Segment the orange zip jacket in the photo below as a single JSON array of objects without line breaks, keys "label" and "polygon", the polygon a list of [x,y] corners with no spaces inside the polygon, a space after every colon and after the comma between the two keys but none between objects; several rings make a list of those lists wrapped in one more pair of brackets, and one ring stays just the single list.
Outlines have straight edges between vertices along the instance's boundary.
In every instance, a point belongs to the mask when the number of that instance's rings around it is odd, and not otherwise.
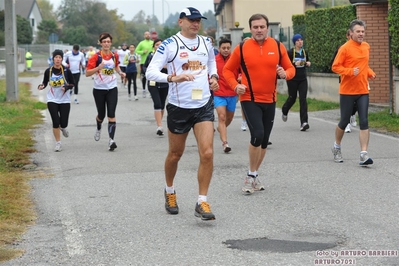
[{"label": "orange zip jacket", "polygon": [[[277,43],[273,38],[267,37],[261,46],[253,38],[245,41],[242,48],[244,60],[248,71],[254,95],[254,101],[261,103],[272,103],[277,101],[277,87],[276,68],[279,63],[279,55]],[[242,75],[242,79],[241,83],[247,87],[246,92],[240,96],[240,101],[251,101],[251,96],[247,78],[241,67],[240,50],[240,44],[234,50],[226,64],[223,70],[224,76],[233,91],[238,84],[235,74],[237,69],[240,68]],[[286,70],[286,80],[292,79],[295,75],[295,68],[292,64],[284,45],[280,43],[281,57],[281,66]]]},{"label": "orange zip jacket", "polygon": [[[352,95],[369,94],[368,85],[368,79],[376,75],[373,71],[369,66],[369,58],[370,48],[369,44],[365,42],[359,43],[351,39],[340,47],[336,56],[333,63],[332,68],[333,72],[341,75],[341,80],[339,93],[345,95]],[[354,70],[355,66],[359,68],[359,73],[356,77],[354,74]]]}]

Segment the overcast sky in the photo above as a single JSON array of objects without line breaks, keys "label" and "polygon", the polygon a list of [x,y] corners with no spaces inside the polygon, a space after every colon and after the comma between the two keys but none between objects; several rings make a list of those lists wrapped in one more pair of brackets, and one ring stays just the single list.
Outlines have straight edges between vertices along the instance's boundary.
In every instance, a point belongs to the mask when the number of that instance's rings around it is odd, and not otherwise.
[{"label": "overcast sky", "polygon": [[[154,9],[154,13],[158,18],[161,23],[169,16],[168,12],[173,14],[180,11],[184,8],[190,6],[197,8],[201,13],[203,13],[209,10],[214,11],[214,7],[213,0],[183,0],[185,1],[177,0],[111,0],[101,0],[106,3],[108,9],[118,9],[118,14],[122,14],[125,20],[131,20],[141,9],[148,15],[152,15]],[[62,1],[63,0],[49,0],[50,3],[52,3],[55,9],[58,8]],[[162,15],[162,3],[164,7],[164,12]]]}]

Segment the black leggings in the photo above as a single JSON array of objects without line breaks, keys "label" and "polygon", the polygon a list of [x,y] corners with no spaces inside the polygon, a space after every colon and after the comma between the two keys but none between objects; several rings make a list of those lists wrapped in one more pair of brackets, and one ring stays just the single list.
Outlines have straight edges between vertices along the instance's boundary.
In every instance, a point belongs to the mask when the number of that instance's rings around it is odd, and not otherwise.
[{"label": "black leggings", "polygon": [[126,73],[126,78],[128,82],[128,93],[130,96],[131,92],[131,86],[133,80],[133,88],[134,96],[138,95],[137,94],[137,85],[136,80],[137,76],[137,72],[129,72],[131,73]]},{"label": "black leggings", "polygon": [[145,90],[145,84],[147,83],[147,79],[145,77],[144,64],[140,64],[140,65],[141,81],[143,86],[143,90]]},{"label": "black leggings", "polygon": [[93,94],[98,113],[97,117],[101,122],[104,120],[107,110],[108,118],[115,118],[115,113],[118,100],[118,91],[117,87],[114,88],[109,90],[105,90],[93,89]]},{"label": "black leggings", "polygon": [[140,69],[142,81],[142,86],[143,90],[145,90],[146,80],[147,82],[144,69],[144,64],[140,64]]},{"label": "black leggings", "polygon": [[241,104],[242,109],[246,118],[247,124],[250,131],[251,137],[250,143],[255,147],[257,147],[261,145],[262,149],[267,148],[269,140],[270,135],[273,127],[274,122],[275,114],[276,103],[259,103],[247,101],[243,101]]},{"label": "black leggings", "polygon": [[65,128],[69,125],[68,124],[70,109],[70,103],[57,104],[57,103],[52,102],[48,102],[47,105],[50,115],[52,120],[53,128],[57,128],[62,127],[60,128]]},{"label": "black leggings", "polygon": [[344,130],[347,125],[350,121],[350,116],[352,115],[353,111],[354,104],[356,104],[358,112],[359,118],[359,125],[361,130],[366,130],[369,128],[368,123],[368,114],[369,98],[369,94],[362,95],[340,95],[340,109],[341,117],[338,126],[340,129]]},{"label": "black leggings", "polygon": [[164,110],[165,106],[166,99],[168,94],[168,88],[159,88],[155,86],[148,86],[148,89],[151,95],[152,101],[153,99],[154,109],[155,111],[159,111]]},{"label": "black leggings", "polygon": [[77,74],[72,74],[74,79],[74,94],[77,95],[78,93],[78,86],[80,79],[81,74],[79,73],[75,73]]},{"label": "black leggings", "polygon": [[299,92],[300,114],[300,120],[301,124],[306,122],[307,124],[308,120],[308,115],[307,96],[308,84],[307,79],[305,79],[300,81],[292,80],[288,80],[287,82],[288,90],[288,94],[289,96],[284,104],[282,108],[282,113],[286,116],[293,105],[294,105],[296,101],[297,95]]}]

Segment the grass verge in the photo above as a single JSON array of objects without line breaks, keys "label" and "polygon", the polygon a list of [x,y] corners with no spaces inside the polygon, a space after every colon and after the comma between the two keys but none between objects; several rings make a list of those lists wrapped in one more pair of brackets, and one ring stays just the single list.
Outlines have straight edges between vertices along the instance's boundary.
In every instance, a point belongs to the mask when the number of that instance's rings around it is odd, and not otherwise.
[{"label": "grass verge", "polygon": [[[399,115],[395,114],[396,113],[390,114],[389,112],[389,108],[384,108],[379,111],[375,112],[369,112],[369,126],[371,130],[382,133],[397,135],[399,135]],[[328,110],[339,109],[339,103],[321,101],[313,99],[308,99],[308,111],[310,112]],[[278,94],[278,100],[276,106],[281,109],[288,96],[287,95]],[[298,98],[297,100],[290,110],[290,111],[299,112],[299,103]]]},{"label": "grass verge", "polygon": [[35,217],[30,196],[30,187],[28,183],[30,176],[29,172],[23,171],[23,166],[30,164],[30,153],[35,151],[33,147],[34,143],[31,130],[38,124],[42,123],[42,117],[39,111],[46,107],[44,103],[40,103],[31,96],[28,83],[19,83],[19,101],[15,102],[6,102],[6,87],[5,80],[0,80],[0,262],[9,260],[23,253],[23,251],[11,248],[11,244],[18,240],[25,231],[27,226],[34,221]]}]

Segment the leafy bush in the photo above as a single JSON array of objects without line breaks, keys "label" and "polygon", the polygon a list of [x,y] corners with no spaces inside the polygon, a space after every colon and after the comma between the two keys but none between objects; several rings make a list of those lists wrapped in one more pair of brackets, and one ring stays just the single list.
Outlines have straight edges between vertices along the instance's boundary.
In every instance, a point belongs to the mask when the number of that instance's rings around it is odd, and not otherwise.
[{"label": "leafy bush", "polygon": [[388,17],[389,27],[389,33],[391,37],[391,54],[392,64],[396,66],[397,67],[399,67],[399,19],[398,21],[399,14],[399,0],[389,0],[389,2],[391,7],[389,11]]},{"label": "leafy bush", "polygon": [[305,45],[312,59],[312,65],[308,71],[312,72],[331,73],[330,61],[336,49],[346,41],[345,35],[351,21],[356,18],[356,6],[348,5],[339,7],[315,9],[306,11],[304,17],[295,14],[292,19],[293,23],[294,32],[302,34],[305,40]]}]

